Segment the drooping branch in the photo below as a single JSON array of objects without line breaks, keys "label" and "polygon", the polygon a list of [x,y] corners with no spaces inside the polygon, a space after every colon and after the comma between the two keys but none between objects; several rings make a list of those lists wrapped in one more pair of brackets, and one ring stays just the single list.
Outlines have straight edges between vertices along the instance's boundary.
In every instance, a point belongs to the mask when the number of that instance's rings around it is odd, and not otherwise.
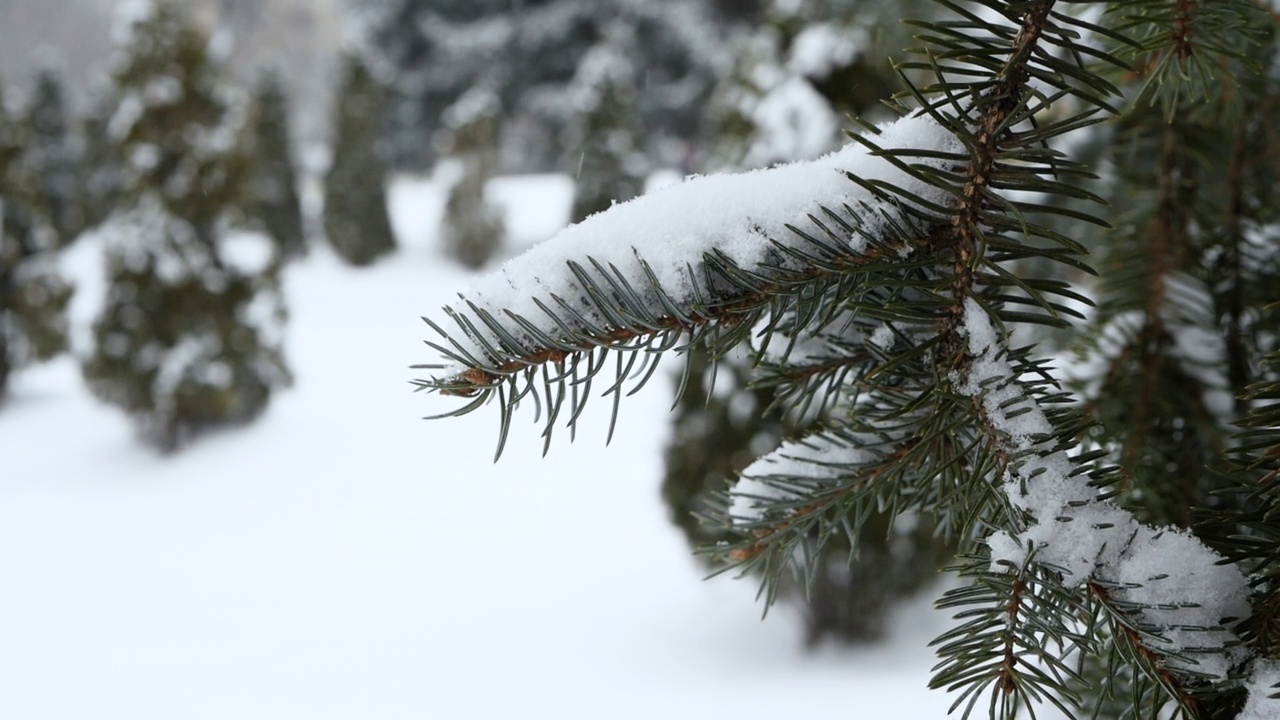
[{"label": "drooping branch", "polygon": [[[933,264],[935,221],[946,202],[947,191],[928,182],[929,176],[964,159],[959,141],[927,115],[917,114],[878,127],[875,145],[855,143],[822,159],[741,174],[699,177],[616,206],[567,229],[482,279],[444,311],[449,328],[424,317],[439,337],[428,343],[445,362],[416,366],[437,371],[437,376],[415,382],[419,389],[472,399],[449,415],[468,413],[497,398],[501,407],[500,450],[515,407],[526,398],[546,408],[544,438],[558,418],[573,427],[585,403],[587,386],[600,375],[607,355],[616,355],[612,380],[604,393],[614,395],[615,410],[628,378],[638,387],[652,376],[660,355],[698,342],[717,354],[748,340],[761,322],[769,335],[790,312],[805,317],[836,294],[853,294],[873,276],[880,287],[909,281],[910,268]],[[566,399],[572,412],[559,413]]]},{"label": "drooping branch", "polygon": [[1012,461],[1002,480],[1005,493],[1032,523],[1019,533],[998,532],[987,539],[994,563],[1019,566],[1031,559],[1062,574],[1067,589],[1092,582],[1108,591],[1098,597],[1144,628],[1143,647],[1160,658],[1162,665],[1183,673],[1221,679],[1246,656],[1232,627],[1249,614],[1246,579],[1237,567],[1218,563],[1223,559],[1190,534],[1170,528],[1155,528],[1139,523],[1132,514],[1101,498],[1088,481],[1087,469],[1055,444],[1053,427],[1036,401],[1023,390],[1014,369],[1004,360],[999,337],[983,309],[973,299],[967,301],[963,327],[970,365],[958,390],[973,397],[982,424]]}]

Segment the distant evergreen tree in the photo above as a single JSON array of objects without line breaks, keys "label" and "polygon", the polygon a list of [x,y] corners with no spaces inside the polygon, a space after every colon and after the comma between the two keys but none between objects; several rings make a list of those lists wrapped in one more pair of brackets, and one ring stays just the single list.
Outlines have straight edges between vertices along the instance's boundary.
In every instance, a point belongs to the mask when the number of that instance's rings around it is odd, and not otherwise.
[{"label": "distant evergreen tree", "polygon": [[387,119],[389,160],[397,167],[428,168],[437,160],[433,146],[422,139],[436,137],[441,129],[443,112],[479,81],[481,73],[507,72],[506,48],[512,47],[509,0],[387,0],[368,3],[362,18],[368,35],[366,42],[368,54],[387,67],[389,76]]},{"label": "distant evergreen tree", "polygon": [[612,35],[583,55],[569,93],[574,113],[566,130],[565,146],[567,165],[575,180],[575,193],[571,211],[571,221],[578,222],[590,215],[608,209],[613,203],[628,200],[642,193],[647,169],[636,110],[636,69],[628,58],[627,43],[621,26],[613,26]]},{"label": "distant evergreen tree", "polygon": [[484,87],[480,86],[465,94],[446,112],[444,120],[447,134],[445,144],[449,160],[456,164],[461,175],[450,191],[445,209],[443,235],[446,252],[470,268],[481,268],[501,246],[505,232],[503,220],[498,210],[485,200],[485,189],[488,182],[496,173],[498,161],[497,142],[498,123],[501,110],[497,96]]},{"label": "distant evergreen tree", "polygon": [[0,401],[4,397],[11,373],[31,363],[50,359],[67,348],[66,308],[73,289],[56,272],[53,250],[55,233],[44,211],[39,182],[34,182],[21,158],[30,141],[22,126],[10,117],[0,87]]},{"label": "distant evergreen tree", "polygon": [[714,170],[760,167],[779,162],[816,157],[840,145],[840,119],[851,114],[872,120],[884,118],[888,112],[879,101],[890,94],[897,75],[887,56],[912,42],[909,33],[895,22],[885,22],[886,14],[919,11],[920,0],[888,4],[871,0],[765,0],[759,23],[735,27],[728,45],[734,55],[733,69],[718,83],[707,105],[705,126],[710,150],[707,166]]},{"label": "distant evergreen tree", "polygon": [[256,206],[253,214],[262,221],[267,234],[279,243],[281,256],[286,259],[299,257],[306,252],[302,213],[297,184],[296,167],[292,159],[288,117],[288,104],[281,78],[277,72],[266,72],[260,78],[255,91],[252,152],[254,156],[252,190]]},{"label": "distant evergreen tree", "polygon": [[86,227],[95,227],[107,219],[121,198],[123,175],[122,157],[108,130],[114,104],[110,88],[102,88],[95,96],[81,122],[81,133],[84,143],[82,156],[80,160],[83,216]]},{"label": "distant evergreen tree", "polygon": [[23,159],[30,177],[37,178],[40,186],[39,199],[59,238],[59,245],[71,242],[85,226],[82,203],[80,183],[77,177],[80,141],[69,125],[65,105],[62,76],[55,66],[48,65],[38,71],[26,113],[26,123],[29,128],[28,144]]},{"label": "distant evergreen tree", "polygon": [[385,187],[387,168],[383,156],[381,133],[384,109],[384,90],[357,54],[349,53],[343,57],[340,83],[335,98],[334,136],[331,163],[325,181],[324,224],[325,234],[335,251],[349,263],[359,266],[367,265],[396,249],[396,244],[388,214]]},{"label": "distant evergreen tree", "polygon": [[[700,165],[711,171],[733,170],[770,164],[778,159],[760,159],[761,154],[756,148],[761,132],[755,112],[769,86],[777,83],[783,75],[780,45],[776,29],[765,26],[737,32],[729,39],[734,59],[731,71],[718,81],[706,106],[707,149]],[[820,108],[806,119],[828,122],[831,114]]]},{"label": "distant evergreen tree", "polygon": [[93,326],[94,347],[82,370],[96,396],[125,410],[136,421],[146,441],[162,450],[172,451],[201,430],[250,421],[264,411],[273,390],[290,381],[280,348],[284,310],[278,289],[276,244],[261,233],[250,231],[252,166],[245,147],[247,103],[228,83],[218,60],[209,53],[207,39],[175,3],[159,3],[135,18],[114,75],[117,89],[108,132],[123,154],[123,204],[99,230],[106,242],[109,288],[105,306]]},{"label": "distant evergreen tree", "polygon": [[640,41],[630,49],[633,65],[645,68],[644,82],[638,83],[637,112],[645,132],[639,147],[651,156],[673,164],[682,161],[687,143],[699,135],[701,119],[700,108],[724,58],[720,50],[721,24],[704,0],[664,0],[658,3],[629,0],[463,0],[388,0],[371,3],[364,17],[368,49],[392,78],[389,129],[392,159],[396,166],[426,168],[436,159],[420,137],[438,130],[443,111],[484,76],[499,95],[504,109],[502,134],[506,143],[536,136],[537,144],[526,143],[502,156],[519,172],[551,170],[563,155],[563,130],[571,115],[566,112],[565,94],[584,57],[613,22],[629,26]]}]

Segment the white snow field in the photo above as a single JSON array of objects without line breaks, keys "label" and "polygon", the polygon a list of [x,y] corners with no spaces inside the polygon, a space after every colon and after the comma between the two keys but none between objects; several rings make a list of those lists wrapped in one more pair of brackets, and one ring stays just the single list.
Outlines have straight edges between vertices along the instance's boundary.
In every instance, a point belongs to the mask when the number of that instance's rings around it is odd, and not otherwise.
[{"label": "white snow field", "polygon": [[[564,434],[543,460],[536,426],[515,427],[501,463],[493,464],[496,412],[431,423],[420,418],[449,408],[451,399],[412,394],[410,364],[430,359],[420,315],[435,313],[469,281],[434,249],[441,194],[430,180],[401,178],[390,198],[402,250],[369,270],[347,269],[323,246],[287,272],[287,357],[297,379],[253,426],[203,437],[175,456],[160,456],[137,443],[123,414],[90,398],[70,357],[18,374],[0,417],[0,717],[9,720],[216,720],[357,718],[474,719],[780,718],[810,713],[853,718],[942,718],[953,697],[925,689],[934,656],[925,644],[950,622],[928,607],[932,592],[895,616],[891,642],[856,649],[804,651],[797,615],[781,606],[761,622],[753,581],[702,580],[702,571],[667,518],[658,493],[671,383],[660,379],[624,404],[614,442],[603,446],[609,402],[596,403],[575,444]],[[564,177],[505,178],[490,189],[507,210],[518,246],[548,236],[565,222],[570,189]],[[99,249],[88,236],[65,258],[81,289],[72,309],[81,346],[102,291]]]}]

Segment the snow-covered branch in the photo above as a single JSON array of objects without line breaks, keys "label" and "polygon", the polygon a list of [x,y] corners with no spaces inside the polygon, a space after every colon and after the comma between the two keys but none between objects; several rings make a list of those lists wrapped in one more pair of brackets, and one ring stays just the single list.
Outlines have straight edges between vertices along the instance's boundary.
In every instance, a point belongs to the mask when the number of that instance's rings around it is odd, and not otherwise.
[{"label": "snow-covered branch", "polygon": [[[478,281],[445,311],[456,328],[440,332],[449,347],[438,346],[447,361],[441,381],[429,387],[465,394],[466,387],[492,385],[509,373],[603,345],[620,345],[638,336],[720,320],[740,311],[753,294],[760,305],[788,273],[826,272],[841,259],[879,258],[883,239],[901,225],[902,206],[924,207],[944,202],[944,192],[917,177],[920,168],[941,169],[963,150],[958,140],[928,116],[916,115],[882,125],[873,140],[877,152],[858,142],[823,158],[744,173],[695,177],[609,209],[565,230]],[[825,260],[828,268],[814,268],[811,259]],[[894,248],[905,257],[912,247]]]},{"label": "snow-covered branch", "polygon": [[1187,531],[1143,525],[1130,512],[1099,498],[1083,471],[1062,449],[1051,448],[1053,428],[1040,406],[1023,390],[1004,355],[1006,351],[985,310],[971,298],[966,301],[962,333],[966,336],[970,366],[954,378],[957,389],[980,405],[984,423],[997,434],[1004,453],[1011,459],[1001,484],[1011,503],[1026,513],[1032,524],[1020,533],[1000,531],[988,536],[993,570],[1034,562],[1061,572],[1065,587],[1074,588],[1091,581],[1106,593],[1108,601],[1133,612],[1140,630],[1165,643],[1148,648],[1162,655],[1168,667],[1221,679],[1248,655],[1231,628],[1250,614],[1246,577]]}]

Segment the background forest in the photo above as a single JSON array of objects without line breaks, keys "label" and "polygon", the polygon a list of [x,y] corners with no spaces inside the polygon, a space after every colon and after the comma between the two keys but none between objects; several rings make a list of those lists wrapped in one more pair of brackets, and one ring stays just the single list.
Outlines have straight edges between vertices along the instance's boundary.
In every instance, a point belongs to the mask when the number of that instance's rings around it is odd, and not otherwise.
[{"label": "background forest", "polygon": [[[842,509],[855,519],[799,518],[809,507],[796,499],[807,480],[752,463],[771,453],[789,463],[874,431],[814,432],[860,402],[880,366],[912,372],[935,281],[923,263],[862,300],[821,288],[851,309],[815,305],[774,313],[789,358],[699,335],[648,389],[618,406],[578,406],[578,442],[509,436],[507,398],[502,399],[504,458],[492,467],[492,424],[476,418],[422,424],[421,415],[451,414],[458,403],[410,393],[425,327],[416,320],[458,297],[471,275],[646,192],[693,186],[681,179],[820,159],[912,107],[979,107],[1003,87],[983,85],[1031,4],[918,0],[82,0],[57,18],[22,0],[0,0],[0,568],[21,589],[0,599],[0,673],[25,689],[0,700],[4,717],[488,717],[530,708],[569,716],[650,717],[655,713],[773,717],[800,709],[940,718],[998,650],[964,639],[953,616],[992,597],[1021,597],[993,567],[987,537],[1001,534],[962,491],[931,486],[986,454],[901,480],[904,496],[861,497]],[[1143,523],[1188,529],[1250,572],[1254,619],[1232,630],[1267,658],[1275,593],[1268,557],[1279,535],[1271,525],[1280,66],[1275,5],[1257,2],[1142,1],[1132,10],[1064,3],[1060,46],[1037,56],[1030,86],[1039,102],[1002,128],[1011,169],[991,190],[1008,193],[998,233],[1030,232],[1035,249],[991,239],[995,261],[975,272],[1010,325],[1028,321],[1007,357],[1105,495]],[[1037,704],[1037,713],[1267,718],[1247,684],[1263,666],[1235,667],[1222,682],[1174,677],[1186,659],[1145,646],[1142,605],[1072,606],[1064,594],[1034,601],[1075,614],[1019,642],[1032,678],[1017,690],[1001,675],[1008,717]],[[913,185],[892,204],[917,208],[909,221],[888,220],[904,238],[944,201]],[[945,173],[936,159],[961,155],[953,146],[903,150],[903,162]],[[922,405],[897,387],[875,411],[904,422]],[[958,667],[931,670],[938,635]],[[215,686],[233,689],[196,710],[190,704]],[[755,589],[777,604],[761,625]],[[1065,648],[1059,661],[1029,648],[1041,642]],[[795,317],[824,318],[814,338]]]}]

